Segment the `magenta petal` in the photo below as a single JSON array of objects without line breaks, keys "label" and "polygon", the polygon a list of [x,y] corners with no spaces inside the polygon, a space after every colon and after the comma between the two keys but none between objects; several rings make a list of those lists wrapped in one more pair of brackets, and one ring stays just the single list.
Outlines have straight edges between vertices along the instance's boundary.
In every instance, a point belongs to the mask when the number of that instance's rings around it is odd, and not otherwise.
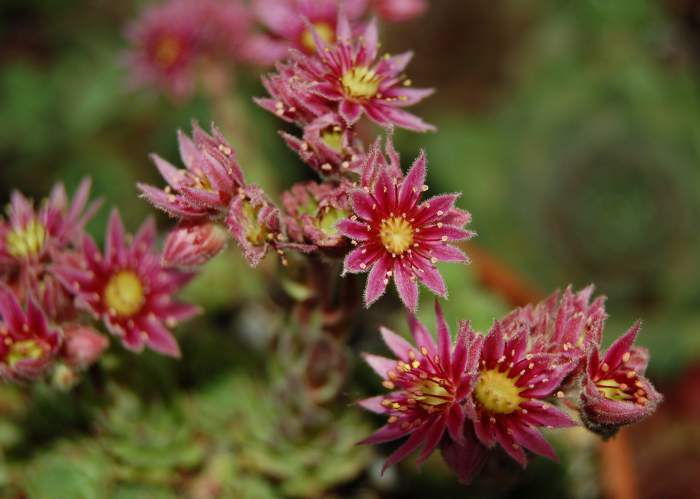
[{"label": "magenta petal", "polygon": [[391,454],[382,467],[382,473],[388,468],[406,457],[420,446],[425,438],[429,429],[428,425],[423,425],[422,427],[414,431],[406,441],[395,451]]},{"label": "magenta petal", "polygon": [[359,119],[361,115],[363,110],[361,105],[355,102],[344,100],[340,103],[339,109],[339,113],[348,126],[354,125]]},{"label": "magenta petal", "polygon": [[518,444],[536,454],[538,454],[548,458],[554,461],[558,461],[555,451],[552,447],[536,429],[525,425],[518,423],[510,425],[510,429],[514,440]]},{"label": "magenta petal", "polygon": [[611,370],[616,369],[622,361],[622,359],[625,353],[631,352],[633,344],[641,328],[641,322],[637,321],[624,335],[619,338],[610,346],[605,355],[605,361]]},{"label": "magenta petal", "polygon": [[405,265],[400,264],[394,265],[394,282],[400,298],[409,311],[414,312],[417,310],[419,293],[416,281],[412,273],[406,269]]},{"label": "magenta petal", "polygon": [[366,410],[379,414],[384,414],[388,412],[388,409],[381,403],[387,398],[383,396],[376,396],[370,398],[364,399],[357,402],[357,404]]},{"label": "magenta petal", "polygon": [[147,337],[146,342],[149,347],[155,351],[171,357],[178,358],[182,356],[177,342],[169,330],[168,331],[158,319],[147,319],[145,322],[144,327]]},{"label": "magenta petal", "polygon": [[370,234],[366,226],[356,221],[345,219],[337,223],[336,226],[337,230],[347,237],[359,241],[364,241],[368,239]]},{"label": "magenta petal", "polygon": [[343,274],[348,272],[355,273],[366,272],[372,264],[379,256],[379,252],[378,252],[367,245],[360,245],[345,256]]},{"label": "magenta petal", "polygon": [[383,426],[367,438],[359,442],[361,444],[369,444],[371,445],[384,443],[398,439],[408,434],[411,430],[405,430],[400,427],[400,424],[388,424]]},{"label": "magenta petal", "polygon": [[[402,337],[390,330],[384,327],[380,327],[380,332],[385,343],[397,357],[405,362],[410,361],[409,352],[414,350],[414,347]],[[393,367],[395,367],[395,363]]]},{"label": "magenta petal", "polygon": [[435,310],[437,323],[438,343],[438,350],[441,360],[449,365],[449,362],[451,358],[450,352],[451,340],[450,332],[441,307],[439,302],[436,298],[435,303]]},{"label": "magenta petal", "polygon": [[453,404],[447,415],[447,419],[446,423],[448,431],[452,439],[461,444],[464,443],[464,426],[466,415],[460,404]]},{"label": "magenta petal", "polygon": [[468,263],[469,259],[463,251],[454,246],[446,244],[436,245],[431,246],[430,256],[435,258],[440,261],[458,263]]},{"label": "magenta petal", "polygon": [[524,468],[527,466],[527,457],[522,447],[518,445],[514,445],[514,440],[503,428],[498,425],[494,425],[495,433],[495,438],[506,453],[510,456]]},{"label": "magenta petal", "polygon": [[435,342],[431,334],[428,330],[417,318],[414,314],[410,313],[408,315],[409,328],[414,339],[415,343],[418,348],[425,347],[430,357],[433,357],[437,352]]},{"label": "magenta petal", "polygon": [[419,466],[430,456],[440,442],[445,432],[446,427],[444,421],[440,419],[433,421],[425,438],[425,443],[424,447],[416,460],[416,464]]},{"label": "magenta petal", "polygon": [[523,402],[522,407],[528,410],[527,414],[522,414],[521,418],[524,422],[534,426],[542,426],[546,427],[559,428],[575,426],[576,424],[568,415],[553,405],[539,401],[537,402]]},{"label": "magenta petal", "polygon": [[391,259],[388,255],[384,254],[373,266],[368,276],[364,297],[365,305],[367,307],[371,306],[385,291],[388,284],[388,278],[387,274],[391,267],[392,263]]},{"label": "magenta petal", "polygon": [[117,262],[122,265],[126,263],[125,240],[124,226],[118,211],[114,209],[111,214],[108,224],[105,247],[105,259],[109,262]]},{"label": "magenta petal", "polygon": [[[447,287],[439,271],[426,260],[420,267],[421,272],[418,273],[419,278],[422,283],[435,294],[443,298],[447,298]],[[419,260],[418,258],[414,260],[417,264]]]},{"label": "magenta petal", "polygon": [[405,211],[413,207],[421,195],[427,172],[427,160],[424,151],[421,151],[420,155],[415,161],[403,180],[399,194],[399,211]]},{"label": "magenta petal", "polygon": [[352,193],[351,197],[354,211],[359,216],[368,221],[370,221],[374,218],[375,202],[371,195],[363,191],[357,190]]},{"label": "magenta petal", "polygon": [[396,367],[396,361],[388,358],[372,354],[364,353],[363,358],[368,365],[381,377],[384,379],[388,378],[387,373],[392,370]]},{"label": "magenta petal", "polygon": [[465,484],[470,483],[473,478],[484,465],[488,456],[488,452],[474,437],[470,429],[466,441],[463,445],[449,439],[445,440],[441,448],[442,454],[445,461],[457,474],[460,481]]},{"label": "magenta petal", "polygon": [[412,114],[402,110],[386,106],[382,106],[382,109],[386,115],[391,121],[393,123],[400,127],[418,132],[436,131],[435,126],[427,123],[420,118]]}]

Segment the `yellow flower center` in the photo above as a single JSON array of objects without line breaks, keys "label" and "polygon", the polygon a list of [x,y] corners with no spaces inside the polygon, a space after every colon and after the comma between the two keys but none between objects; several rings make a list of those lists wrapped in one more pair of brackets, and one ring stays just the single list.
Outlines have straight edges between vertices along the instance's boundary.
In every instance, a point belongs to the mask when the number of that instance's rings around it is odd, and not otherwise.
[{"label": "yellow flower center", "polygon": [[127,270],[119,272],[112,276],[108,282],[104,292],[104,301],[109,310],[119,316],[124,317],[132,316],[141,310],[143,305],[145,296],[142,282],[134,272]]},{"label": "yellow flower center", "polygon": [[173,66],[180,56],[182,49],[182,42],[174,36],[166,35],[157,42],[154,53],[156,62],[163,68],[167,69]]},{"label": "yellow flower center", "polygon": [[[335,32],[330,24],[323,22],[313,24],[317,35],[321,40],[327,44],[332,44],[335,38]],[[306,29],[301,36],[301,45],[309,52],[313,53],[317,47],[312,33],[310,29]]]},{"label": "yellow flower center", "polygon": [[476,398],[480,404],[492,413],[507,414],[514,412],[525,399],[520,396],[520,388],[515,385],[516,380],[497,370],[493,369],[482,372],[478,380],[474,393]]},{"label": "yellow flower center", "polygon": [[624,384],[612,379],[604,379],[596,382],[596,385],[601,394],[606,398],[610,400],[617,400],[621,401],[628,400],[635,398],[629,391],[630,389],[629,385]]},{"label": "yellow flower center", "polygon": [[413,243],[414,235],[413,226],[403,217],[392,216],[383,220],[380,227],[380,238],[383,245],[390,253],[400,255],[410,248]]},{"label": "yellow flower center", "polygon": [[246,202],[244,206],[244,214],[247,221],[246,239],[253,245],[258,246],[264,244],[268,236],[268,231],[263,224],[259,223],[258,218],[260,207],[253,207],[250,203]]},{"label": "yellow flower center", "polygon": [[343,145],[343,136],[341,131],[337,131],[333,129],[327,129],[321,132],[321,139],[324,143],[327,146],[338,153],[342,153]]},{"label": "yellow flower center", "polygon": [[10,346],[7,358],[7,363],[10,367],[14,367],[18,362],[26,360],[36,360],[42,357],[44,350],[41,344],[34,340],[29,339],[29,340],[16,341]]},{"label": "yellow flower center", "polygon": [[454,401],[453,392],[439,380],[431,379],[421,380],[418,386],[418,390],[415,395],[415,400],[428,409],[434,409],[442,405]]},{"label": "yellow flower center", "polygon": [[368,99],[374,97],[379,90],[380,78],[373,69],[363,66],[358,67],[354,67],[348,71],[341,77],[341,81],[344,91],[349,96],[358,99]]},{"label": "yellow flower center", "polygon": [[46,229],[40,222],[34,219],[25,227],[21,229],[17,229],[9,233],[6,237],[6,245],[8,253],[15,258],[26,258],[38,255],[44,246],[46,239]]},{"label": "yellow flower center", "polygon": [[338,222],[348,217],[348,212],[340,209],[328,208],[318,219],[318,227],[328,236],[334,236],[338,234],[336,226]]}]

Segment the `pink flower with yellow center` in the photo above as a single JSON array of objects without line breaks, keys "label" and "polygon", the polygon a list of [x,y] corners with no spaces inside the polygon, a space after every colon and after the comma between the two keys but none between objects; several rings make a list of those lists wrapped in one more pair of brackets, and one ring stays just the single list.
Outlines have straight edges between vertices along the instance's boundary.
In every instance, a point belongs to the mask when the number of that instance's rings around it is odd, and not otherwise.
[{"label": "pink flower with yellow center", "polygon": [[366,444],[377,444],[409,437],[388,459],[384,465],[384,469],[396,463],[421,446],[422,450],[417,459],[419,464],[426,460],[445,437],[461,444],[465,443],[465,423],[468,411],[472,409],[466,402],[474,387],[478,360],[484,337],[472,332],[468,323],[460,323],[458,337],[453,345],[449,330],[439,305],[436,300],[437,330],[437,343],[433,338],[431,332],[411,315],[409,323],[415,346],[388,329],[381,328],[382,338],[398,360],[365,353],[365,360],[383,380],[383,386],[391,391],[385,395],[373,397],[359,402],[362,407],[373,412],[388,416],[388,423],[362,442]]},{"label": "pink flower with yellow center", "polygon": [[244,186],[243,174],[236,160],[234,151],[218,129],[213,125],[211,136],[200,128],[197,123],[193,123],[193,139],[178,131],[179,152],[186,169],[179,169],[155,154],[151,158],[168,185],[163,190],[146,184],[137,184],[143,197],[156,207],[173,216],[190,219],[198,219],[209,215],[222,216],[227,212],[229,203],[238,193],[240,188]]},{"label": "pink flower with yellow center", "polygon": [[92,239],[87,235],[83,241],[83,264],[75,267],[63,266],[55,269],[65,286],[76,295],[78,305],[102,319],[110,332],[119,337],[126,348],[141,352],[145,346],[163,354],[175,357],[180,357],[179,347],[169,329],[197,314],[198,308],[175,301],[173,297],[195,274],[162,267],[161,256],[153,250],[156,234],[153,219],[145,222],[129,245],[119,213],[115,209],[110,218],[104,254],[100,252]]},{"label": "pink flower with yellow center", "polygon": [[597,346],[591,350],[583,384],[581,415],[584,422],[589,429],[610,437],[620,426],[638,422],[653,413],[663,398],[644,375],[648,361],[648,354],[644,349],[632,346],[641,328],[641,324],[637,322],[622,336],[613,343],[602,358]]},{"label": "pink flower with yellow center", "polygon": [[125,59],[131,70],[131,80],[134,85],[155,84],[176,98],[188,97],[194,90],[198,74],[203,66],[227,66],[244,56],[245,48],[250,36],[250,16],[247,8],[240,0],[169,0],[146,10],[142,16],[128,27],[126,35],[133,46]]},{"label": "pink flower with yellow center", "polygon": [[156,84],[174,96],[179,98],[189,95],[194,90],[195,78],[194,67],[200,48],[200,27],[198,20],[196,2],[176,0],[149,8],[138,20],[128,27],[126,35],[133,47],[125,59],[131,68],[131,78],[134,85]]},{"label": "pink flower with yellow center", "polygon": [[249,43],[248,50],[250,58],[262,64],[268,64],[283,58],[287,55],[289,49],[293,48],[311,54],[316,51],[316,43],[311,29],[327,44],[334,44],[336,37],[336,24],[340,8],[351,21],[358,19],[366,10],[368,0],[254,0],[252,7],[253,13],[267,33],[253,37]]},{"label": "pink flower with yellow center", "polygon": [[576,424],[567,415],[547,400],[555,396],[562,382],[575,366],[565,355],[531,352],[528,347],[528,331],[525,327],[505,338],[503,325],[497,321],[487,335],[481,354],[478,377],[472,396],[476,411],[473,420],[476,437],[489,449],[498,444],[514,459],[524,467],[527,462],[526,450],[556,460],[554,450],[539,432],[538,427],[558,428]]},{"label": "pink flower with yellow center", "polygon": [[61,338],[59,331],[49,326],[46,316],[32,297],[28,301],[26,313],[13,293],[5,284],[0,284],[0,378],[7,380],[35,379],[45,373],[60,348]]},{"label": "pink flower with yellow center", "polygon": [[310,55],[292,51],[290,55],[293,61],[294,79],[308,84],[312,92],[326,101],[333,111],[340,115],[348,126],[353,126],[364,113],[373,121],[384,127],[396,126],[420,132],[434,130],[434,127],[403,109],[415,104],[433,93],[432,89],[411,89],[411,81],[402,75],[411,58],[411,52],[395,56],[378,57],[378,35],[376,22],[370,22],[362,35],[353,36],[348,19],[341,13],[338,20],[336,44],[327,45],[314,29],[312,33],[317,46],[316,54]]},{"label": "pink flower with yellow center", "polygon": [[84,179],[75,193],[73,200],[69,202],[64,186],[60,183],[54,186],[48,199],[44,201],[39,209],[35,209],[33,203],[18,191],[13,191],[7,214],[7,221],[0,217],[0,263],[12,266],[37,264],[50,259],[52,254],[61,251],[71,244],[79,240],[82,235],[85,225],[92,217],[100,206],[100,200],[88,204],[91,183],[89,179]]},{"label": "pink flower with yellow center", "polygon": [[435,264],[440,261],[465,263],[469,259],[452,243],[471,238],[475,233],[462,229],[471,219],[469,214],[454,207],[459,194],[442,194],[419,203],[422,194],[426,189],[426,157],[422,152],[405,176],[400,175],[397,154],[393,153],[389,162],[384,161],[384,167],[375,168],[379,154],[376,144],[365,165],[365,171],[377,169],[376,182],[352,193],[353,216],[338,223],[339,231],[352,240],[356,247],[345,257],[344,272],[369,272],[365,294],[365,303],[368,307],[383,294],[390,280],[394,281],[400,298],[409,310],[415,311],[418,304],[418,282],[422,283],[437,295],[446,297],[447,288]]}]

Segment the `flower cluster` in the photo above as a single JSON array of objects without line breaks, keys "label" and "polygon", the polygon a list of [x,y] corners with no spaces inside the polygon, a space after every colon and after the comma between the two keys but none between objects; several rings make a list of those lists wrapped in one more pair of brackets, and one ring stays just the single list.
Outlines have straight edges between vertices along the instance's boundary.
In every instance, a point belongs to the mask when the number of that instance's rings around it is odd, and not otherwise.
[{"label": "flower cluster", "polygon": [[266,66],[286,58],[290,48],[312,55],[317,47],[316,40],[321,39],[326,44],[333,44],[340,36],[336,29],[336,20],[341,12],[352,22],[354,28],[361,29],[365,15],[373,11],[385,21],[398,22],[410,20],[422,14],[427,6],[424,0],[379,0],[372,2],[365,0],[255,0],[250,3],[239,0],[168,0],[145,10],[125,31],[131,47],[124,60],[130,69],[132,85],[155,85],[177,99],[187,97],[194,91],[199,74],[206,73],[207,68],[222,68],[227,72],[231,66],[243,63],[250,63]]},{"label": "flower cluster", "polygon": [[[138,186],[148,202],[181,220],[179,228],[168,238],[166,249],[167,261],[200,265],[224,247],[228,232],[252,266],[258,265],[268,252],[278,253],[286,264],[286,252],[319,253],[328,258],[344,258],[344,274],[369,272],[364,302],[368,307],[381,296],[392,279],[404,304],[411,310],[418,308],[419,282],[440,296],[447,297],[447,288],[436,266],[439,261],[467,263],[467,256],[453,244],[474,236],[463,227],[471,221],[469,213],[456,207],[457,194],[439,195],[420,200],[426,190],[427,160],[423,152],[405,174],[390,133],[383,153],[379,139],[367,151],[355,129],[363,114],[384,125],[401,124],[412,129],[427,130],[420,119],[400,109],[419,100],[431,91],[410,89],[400,75],[411,54],[377,59],[378,39],[376,23],[372,22],[355,35],[347,16],[341,11],[337,18],[336,42],[329,45],[313,25],[307,27],[317,44],[313,52],[290,51],[291,60],[278,64],[278,72],[262,79],[271,96],[256,100],[261,106],[303,129],[302,138],[283,132],[282,138],[321,179],[297,183],[281,194],[281,208],[258,186],[247,182],[230,145],[214,126],[210,135],[194,123],[192,137],[178,133],[182,170],[156,155],[151,158],[168,185],[163,189],[143,184]],[[330,1],[328,11],[336,15],[337,5]],[[376,84],[376,92],[364,92]]]},{"label": "flower cluster", "polygon": [[85,225],[99,208],[100,201],[89,203],[90,181],[85,179],[70,202],[62,184],[57,184],[38,209],[21,193],[13,191],[6,218],[0,218],[0,375],[2,379],[16,381],[36,379],[52,372],[69,369],[73,376],[98,360],[109,343],[106,337],[96,330],[82,312],[92,312],[112,332],[121,336],[126,347],[140,350],[144,342],[154,349],[168,355],[178,356],[177,344],[163,322],[170,326],[193,315],[196,309],[172,301],[170,296],[186,283],[190,275],[161,266],[159,254],[153,251],[154,227],[152,223],[146,224],[128,248],[118,214],[114,212],[110,225],[106,253],[101,255],[85,231]]},{"label": "flower cluster", "polygon": [[[311,293],[298,294],[299,318],[312,316],[308,307],[318,307],[338,325],[350,308],[346,302],[334,309],[332,301],[346,294],[331,283],[342,262],[342,274],[368,273],[363,302],[368,307],[378,300],[392,280],[408,315],[413,344],[385,328],[380,334],[397,359],[368,354],[364,357],[389,393],[359,402],[364,409],[387,416],[387,423],[363,442],[371,445],[408,437],[387,460],[385,469],[420,448],[419,464],[438,449],[462,482],[469,482],[493,452],[503,452],[524,467],[531,453],[556,459],[555,451],[540,431],[582,424],[599,435],[610,436],[622,425],[634,423],[652,413],[662,397],[644,375],[649,355],[633,344],[640,328],[637,323],[604,354],[600,352],[606,315],[604,298],[593,298],[593,286],[576,293],[569,288],[535,305],[518,308],[494,323],[486,335],[474,331],[467,321],[460,322],[454,341],[436,300],[437,341],[415,317],[421,283],[440,298],[447,298],[448,289],[436,265],[442,262],[469,263],[458,243],[472,238],[470,214],[456,206],[460,194],[438,194],[427,198],[427,157],[423,151],[405,172],[393,143],[393,127],[424,133],[435,128],[405,109],[431,95],[432,89],[416,89],[404,73],[412,54],[380,55],[377,21],[362,19],[369,8],[388,20],[403,21],[421,14],[427,7],[425,0],[255,0],[250,15],[266,29],[249,35],[243,51],[260,62],[276,61],[275,71],[261,79],[269,96],[256,99],[258,105],[301,130],[300,134],[281,132],[282,139],[319,178],[299,182],[282,192],[279,205],[259,186],[248,182],[232,147],[214,125],[208,134],[194,122],[191,136],[178,132],[182,169],[153,154],[152,159],[167,185],[163,188],[138,184],[144,198],[179,221],[168,237],[160,261],[147,252],[153,242],[153,225],[145,224],[129,246],[118,216],[113,214],[104,255],[85,237],[75,265],[68,262],[55,268],[62,283],[128,347],[137,350],[147,346],[168,355],[180,354],[166,328],[194,314],[194,308],[171,301],[169,296],[189,279],[191,269],[207,262],[233,239],[251,266],[258,266],[269,252],[279,256],[283,265],[302,261]],[[383,149],[381,137],[367,147],[360,132],[363,117],[388,131]],[[39,362],[42,352],[27,354]]]},{"label": "flower cluster", "polygon": [[606,436],[613,434],[620,426],[637,422],[653,412],[662,398],[644,375],[648,358],[645,351],[632,345],[641,327],[637,324],[615,341],[601,359],[600,344],[606,315],[602,297],[590,302],[592,287],[576,293],[568,289],[561,296],[557,293],[537,305],[517,309],[494,324],[486,335],[475,333],[467,322],[460,322],[457,338],[453,341],[439,306],[436,301],[438,340],[436,344],[428,330],[413,315],[408,316],[414,345],[384,328],[381,335],[398,360],[367,354],[365,360],[383,379],[388,394],[360,401],[361,407],[388,417],[387,423],[363,443],[387,442],[404,437],[409,437],[387,460],[385,467],[396,463],[421,446],[418,462],[423,462],[439,445],[445,460],[465,483],[470,481],[494,449],[499,448],[524,467],[528,463],[527,451],[553,459],[556,453],[539,431],[544,428],[551,429],[577,425],[576,411],[587,428]]},{"label": "flower cluster", "polygon": [[197,71],[204,64],[226,63],[243,60],[252,24],[251,17],[245,4],[239,0],[170,0],[145,10],[143,14],[127,28],[127,37],[133,46],[126,56],[126,62],[131,70],[131,77],[133,85],[145,85],[150,84],[160,87],[174,97],[183,98],[192,93],[196,82]]}]

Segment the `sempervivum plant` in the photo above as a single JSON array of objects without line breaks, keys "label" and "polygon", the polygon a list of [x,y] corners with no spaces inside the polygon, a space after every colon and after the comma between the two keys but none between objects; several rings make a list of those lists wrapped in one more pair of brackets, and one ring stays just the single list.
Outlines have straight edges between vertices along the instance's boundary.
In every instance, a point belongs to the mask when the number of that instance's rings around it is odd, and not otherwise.
[{"label": "sempervivum plant", "polygon": [[[224,101],[215,102],[224,128],[212,125],[209,133],[193,121],[191,136],[177,132],[181,168],[155,154],[151,158],[165,185],[137,184],[141,197],[176,221],[160,248],[155,220],[148,218],[132,236],[115,208],[109,217],[104,244],[98,244],[85,228],[98,206],[89,202],[89,180],[80,185],[71,203],[61,184],[39,206],[15,191],[6,217],[0,219],[0,378],[17,384],[51,380],[59,389],[73,388],[86,372],[96,393],[111,395],[112,410],[102,412],[100,434],[107,445],[92,448],[100,490],[117,490],[123,482],[143,480],[150,489],[143,497],[176,494],[198,497],[320,497],[369,468],[374,450],[365,445],[401,441],[380,467],[383,473],[416,451],[419,465],[438,451],[460,482],[470,482],[488,461],[512,460],[524,468],[534,455],[558,459],[548,431],[578,425],[605,437],[652,414],[662,399],[645,373],[650,353],[633,344],[641,328],[638,322],[602,354],[606,313],[604,297],[593,297],[593,285],[576,292],[570,287],[538,303],[514,309],[480,332],[465,317],[452,335],[440,303],[449,298],[443,263],[469,264],[461,243],[473,237],[471,214],[462,207],[461,192],[428,192],[428,153],[421,151],[411,165],[403,164],[393,141],[393,127],[417,133],[436,128],[408,110],[433,92],[414,87],[404,72],[412,54],[380,54],[379,23],[364,14],[372,9],[391,21],[407,20],[426,10],[426,1],[257,0],[249,4],[235,0],[171,0],[149,9],[130,31],[132,68],[142,80],[151,81],[180,96],[192,92],[199,75],[211,79],[210,66],[253,59],[260,63],[276,62],[274,71],[261,79],[268,95],[254,101],[286,123],[281,138],[309,168],[309,176],[275,192],[249,180],[259,177],[253,156],[235,151],[224,131],[233,126]],[[236,291],[257,271],[271,299],[244,303],[233,329],[247,339],[238,345],[221,325],[232,321],[223,313],[179,344],[174,329],[201,311],[177,295],[210,260],[230,262],[224,250],[233,240],[244,265],[219,277],[204,293]],[[364,360],[381,379],[385,393],[360,399],[357,405],[385,420],[376,432],[349,401],[352,358],[363,317],[393,307],[407,313],[411,341],[383,326],[379,332],[392,356],[364,353]],[[436,334],[417,319],[421,284],[435,295]],[[186,393],[177,394],[162,375],[181,357],[194,360],[172,376],[189,384]],[[136,366],[144,367],[143,399],[120,395],[119,383],[140,378]],[[177,411],[165,412],[145,394],[154,384],[159,395],[167,393]],[[111,336],[127,350],[128,363],[108,351]],[[379,300],[393,281],[399,299]],[[189,389],[204,379],[208,386],[201,394]],[[153,364],[146,349],[167,357]],[[207,344],[216,352],[213,361],[202,353]],[[242,372],[257,361],[255,378]],[[59,492],[67,498],[85,494]]]}]

